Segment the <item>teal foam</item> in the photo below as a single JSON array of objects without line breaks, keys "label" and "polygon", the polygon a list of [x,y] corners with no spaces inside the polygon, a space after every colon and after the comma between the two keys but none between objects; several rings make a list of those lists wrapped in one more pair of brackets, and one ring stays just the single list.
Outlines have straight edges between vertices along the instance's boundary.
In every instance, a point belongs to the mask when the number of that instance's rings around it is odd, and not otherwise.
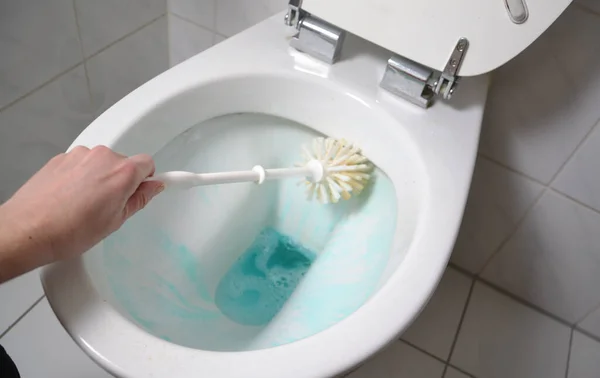
[{"label": "teal foam", "polygon": [[265,325],[276,315],[290,296],[315,259],[317,255],[288,237],[271,228],[265,228],[257,237],[252,244],[233,265],[223,277],[217,287],[215,298],[215,303],[225,316],[239,324],[256,326]]}]

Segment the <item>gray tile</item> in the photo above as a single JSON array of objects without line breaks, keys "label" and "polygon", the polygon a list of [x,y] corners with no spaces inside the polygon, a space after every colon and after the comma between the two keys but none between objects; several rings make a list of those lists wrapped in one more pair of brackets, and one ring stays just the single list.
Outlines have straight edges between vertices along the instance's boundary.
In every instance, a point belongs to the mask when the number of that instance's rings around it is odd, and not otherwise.
[{"label": "gray tile", "polygon": [[465,212],[458,237],[452,255],[452,262],[473,273],[480,273],[485,264],[514,230],[517,224],[541,193],[543,186],[521,175],[511,171],[483,157],[479,157],[475,169]]},{"label": "gray tile", "polygon": [[583,12],[575,7],[570,7],[543,35],[522,53],[495,72],[484,118],[480,147],[482,153],[516,170],[545,183],[549,183],[591,129],[600,116],[600,68],[600,49],[596,38],[600,33],[600,25],[596,16]]},{"label": "gray tile", "polygon": [[39,271],[35,270],[12,280],[4,283],[0,285],[0,303],[5,304],[0,307],[0,334],[4,333],[9,327],[12,324],[43,295],[43,290],[39,276]]},{"label": "gray tile", "polygon": [[169,67],[167,32],[167,24],[166,17],[162,17],[156,21],[108,48],[92,58],[87,62],[87,66],[94,106],[98,112],[104,111],[132,91],[154,77],[161,73]]},{"label": "gray tile", "polygon": [[469,292],[472,280],[468,277],[452,268],[448,268],[445,273],[439,285],[426,307],[407,331],[402,335],[402,339],[443,360],[447,360],[453,343]]},{"label": "gray tile", "polygon": [[79,134],[93,119],[83,66],[79,66],[75,69],[70,71],[14,105],[0,112],[0,178],[0,203],[9,198],[22,184],[51,158],[57,154],[66,150],[71,143]]},{"label": "gray tile", "polygon": [[180,16],[196,23],[211,30],[215,29],[216,6],[217,0],[168,0],[168,6],[169,12]]},{"label": "gray tile", "polygon": [[84,54],[88,57],[117,40],[132,32],[161,15],[166,13],[166,0],[75,0],[76,7]]},{"label": "gray tile", "polygon": [[399,340],[373,357],[355,371],[347,376],[347,378],[388,378],[407,377],[424,378],[441,378],[444,368],[444,364],[435,359],[400,341]]},{"label": "gray tile", "polygon": [[555,378],[563,378],[566,371],[570,334],[570,329],[550,318],[505,296],[483,284],[476,282],[451,360],[453,365],[477,377],[490,378],[530,378],[534,377]]},{"label": "gray tile", "polygon": [[600,376],[600,343],[577,331],[574,331],[570,355],[569,370],[567,378],[596,378]]},{"label": "gray tile", "polygon": [[571,323],[579,321],[600,302],[600,231],[600,214],[588,209],[553,191],[547,191],[533,208],[515,233],[488,265],[482,275],[487,280]]},{"label": "gray tile", "polygon": [[231,36],[240,32],[260,22],[277,13],[286,9],[288,1],[284,0],[217,0],[216,32],[226,36]]},{"label": "gray tile", "polygon": [[2,51],[0,59],[0,108],[26,94],[68,69],[81,62],[82,58],[80,45],[77,35],[77,30],[72,0],[21,0],[17,1],[0,1],[0,51]]},{"label": "gray tile", "polygon": [[22,377],[71,378],[107,378],[112,377],[93,362],[73,341],[60,324],[54,315],[46,299],[43,300],[0,340],[3,346],[14,361],[18,368]]},{"label": "gray tile", "polygon": [[469,376],[463,373],[458,370],[451,367],[449,367],[444,376],[444,378],[469,378]]},{"label": "gray tile", "polygon": [[169,15],[168,25],[169,29],[169,53],[170,65],[174,66],[195,55],[205,50],[213,45],[214,33],[202,28],[182,19],[177,16]]},{"label": "gray tile", "polygon": [[600,159],[600,126],[596,126],[594,130],[565,166],[552,185],[555,189],[599,211],[600,211],[600,175],[594,173],[597,169],[597,163]]},{"label": "gray tile", "polygon": [[597,307],[582,320],[578,325],[579,328],[588,332],[594,335],[600,339],[600,307]]}]

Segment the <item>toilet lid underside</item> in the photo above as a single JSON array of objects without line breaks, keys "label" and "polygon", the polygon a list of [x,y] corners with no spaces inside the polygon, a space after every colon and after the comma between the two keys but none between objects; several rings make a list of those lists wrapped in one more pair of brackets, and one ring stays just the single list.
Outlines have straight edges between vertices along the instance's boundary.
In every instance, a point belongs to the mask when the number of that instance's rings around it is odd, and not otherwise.
[{"label": "toilet lid underside", "polygon": [[[458,74],[462,76],[471,76],[486,73],[502,65],[525,49],[547,29],[567,7],[572,0],[421,0],[302,0],[302,8],[311,14],[400,55],[442,72],[459,38],[466,38],[470,43]],[[527,16],[524,22],[516,23],[513,17],[524,11]]]}]

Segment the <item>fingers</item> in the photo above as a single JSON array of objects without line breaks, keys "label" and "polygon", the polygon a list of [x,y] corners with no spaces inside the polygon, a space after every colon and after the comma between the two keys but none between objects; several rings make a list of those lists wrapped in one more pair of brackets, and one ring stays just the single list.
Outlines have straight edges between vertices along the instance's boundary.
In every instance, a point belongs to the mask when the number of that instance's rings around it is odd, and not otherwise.
[{"label": "fingers", "polygon": [[134,163],[136,167],[135,174],[135,179],[137,183],[141,183],[145,179],[150,176],[154,174],[155,168],[154,162],[151,156],[144,154],[140,154],[129,157],[129,160]]},{"label": "fingers", "polygon": [[164,183],[157,181],[150,181],[141,183],[137,189],[127,202],[122,213],[125,221],[137,212],[145,207],[150,201],[154,197],[164,190]]}]

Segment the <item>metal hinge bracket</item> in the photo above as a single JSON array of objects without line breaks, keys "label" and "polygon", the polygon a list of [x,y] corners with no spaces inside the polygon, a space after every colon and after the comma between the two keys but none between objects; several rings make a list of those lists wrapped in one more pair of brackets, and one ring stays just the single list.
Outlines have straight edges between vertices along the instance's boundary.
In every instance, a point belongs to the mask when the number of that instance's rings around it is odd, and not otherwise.
[{"label": "metal hinge bracket", "polygon": [[285,24],[297,28],[298,32],[291,41],[290,45],[297,50],[329,64],[335,63],[339,58],[345,36],[345,31],[323,20],[313,16],[307,12],[301,9],[302,0],[290,0],[288,6],[288,11],[285,16]]},{"label": "metal hinge bracket", "polygon": [[430,106],[436,96],[440,96],[445,99],[450,99],[455,91],[459,81],[458,73],[468,47],[470,42],[465,38],[460,38],[455,46],[445,67],[441,73],[406,58],[397,55],[393,56],[389,59],[385,72],[380,84],[382,88],[419,106],[426,108]]}]

